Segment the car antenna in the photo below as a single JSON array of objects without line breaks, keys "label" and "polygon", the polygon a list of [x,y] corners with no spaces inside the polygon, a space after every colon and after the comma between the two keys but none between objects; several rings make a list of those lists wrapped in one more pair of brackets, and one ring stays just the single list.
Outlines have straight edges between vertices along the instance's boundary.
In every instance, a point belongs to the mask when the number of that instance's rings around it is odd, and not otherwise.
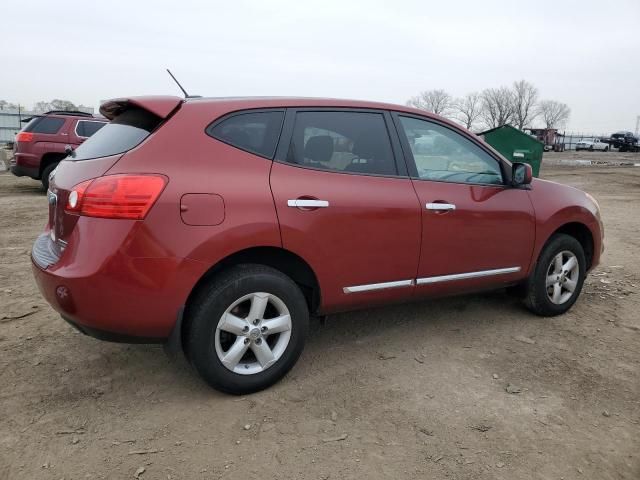
[{"label": "car antenna", "polygon": [[200,96],[198,95],[189,95],[169,69],[167,68],[166,70],[171,77],[182,91],[184,94],[185,98],[200,98]]}]

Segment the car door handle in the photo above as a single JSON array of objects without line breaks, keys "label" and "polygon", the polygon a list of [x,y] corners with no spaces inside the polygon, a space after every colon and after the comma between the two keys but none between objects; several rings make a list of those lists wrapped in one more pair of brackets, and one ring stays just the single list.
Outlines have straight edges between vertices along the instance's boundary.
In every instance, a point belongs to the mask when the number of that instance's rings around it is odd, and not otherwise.
[{"label": "car door handle", "polygon": [[326,208],[329,206],[329,202],[325,200],[309,199],[291,199],[286,202],[289,207],[302,208]]},{"label": "car door handle", "polygon": [[453,204],[445,203],[427,203],[426,205],[426,209],[431,210],[440,211],[444,211],[455,210],[456,208],[457,207]]}]

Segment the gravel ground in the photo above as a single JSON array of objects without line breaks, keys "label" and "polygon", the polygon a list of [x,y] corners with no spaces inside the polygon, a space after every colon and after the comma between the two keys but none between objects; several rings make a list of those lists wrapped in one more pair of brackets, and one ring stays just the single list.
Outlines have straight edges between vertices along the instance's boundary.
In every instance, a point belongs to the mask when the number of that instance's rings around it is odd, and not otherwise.
[{"label": "gravel ground", "polygon": [[[302,360],[282,382],[266,391],[239,399],[209,390],[185,365],[170,362],[159,346],[134,346],[104,343],[74,332],[41,299],[31,276],[29,249],[46,220],[46,200],[36,182],[0,173],[0,479],[140,478],[145,479],[286,478],[309,479],[394,478],[510,479],[640,479],[640,255],[640,214],[640,168],[551,166],[563,154],[552,154],[543,168],[542,177],[583,188],[600,200],[606,229],[606,249],[601,266],[588,278],[581,298],[571,311],[560,318],[542,319],[527,313],[516,300],[500,292],[361,311],[331,317],[325,326],[315,324]],[[606,154],[583,154],[581,158],[606,158]]]}]

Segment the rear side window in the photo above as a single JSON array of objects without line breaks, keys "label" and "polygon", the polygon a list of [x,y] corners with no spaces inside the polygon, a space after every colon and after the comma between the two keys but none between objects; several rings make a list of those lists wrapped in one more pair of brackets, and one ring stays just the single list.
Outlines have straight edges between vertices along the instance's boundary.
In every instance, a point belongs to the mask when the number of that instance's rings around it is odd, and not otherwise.
[{"label": "rear side window", "polygon": [[27,132],[47,134],[56,134],[60,129],[63,125],[65,120],[60,118],[52,117],[36,117],[29,122],[23,131]]},{"label": "rear side window", "polygon": [[107,124],[102,127],[93,135],[75,150],[75,157],[69,157],[68,160],[78,161],[114,155],[123,153],[135,147],[148,137],[155,128],[160,124],[162,119],[149,111],[135,107],[130,107]]},{"label": "rear side window", "polygon": [[107,124],[105,122],[89,121],[78,121],[76,127],[76,135],[79,137],[83,137],[85,138],[90,137]]},{"label": "rear side window", "polygon": [[297,112],[293,134],[287,157],[288,162],[307,167],[332,171],[355,173],[370,175],[397,175],[397,170],[386,125],[382,113],[326,111],[322,112]]},{"label": "rear side window", "polygon": [[207,128],[206,133],[214,138],[237,148],[268,158],[273,159],[280,134],[284,115],[284,111],[263,111],[255,112],[239,113],[211,125]]}]

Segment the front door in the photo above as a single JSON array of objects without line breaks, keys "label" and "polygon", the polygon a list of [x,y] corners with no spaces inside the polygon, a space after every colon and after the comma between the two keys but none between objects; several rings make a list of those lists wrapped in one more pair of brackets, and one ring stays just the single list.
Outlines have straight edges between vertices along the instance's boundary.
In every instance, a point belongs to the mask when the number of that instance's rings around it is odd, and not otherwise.
[{"label": "front door", "polygon": [[281,230],[283,246],[301,257],[311,265],[320,283],[324,311],[332,311],[381,302],[405,299],[411,296],[419,255],[420,231],[420,207],[405,165],[395,160],[402,155],[397,141],[392,142],[387,127],[392,121],[389,113],[361,110],[289,110],[281,143],[271,173],[271,185]]},{"label": "front door", "polygon": [[511,187],[505,184],[500,160],[469,137],[451,127],[416,117],[398,114],[395,118],[420,203],[422,219],[422,246],[416,282],[418,294],[447,294],[505,285],[525,277],[533,250],[535,232],[535,215],[526,189]]}]

